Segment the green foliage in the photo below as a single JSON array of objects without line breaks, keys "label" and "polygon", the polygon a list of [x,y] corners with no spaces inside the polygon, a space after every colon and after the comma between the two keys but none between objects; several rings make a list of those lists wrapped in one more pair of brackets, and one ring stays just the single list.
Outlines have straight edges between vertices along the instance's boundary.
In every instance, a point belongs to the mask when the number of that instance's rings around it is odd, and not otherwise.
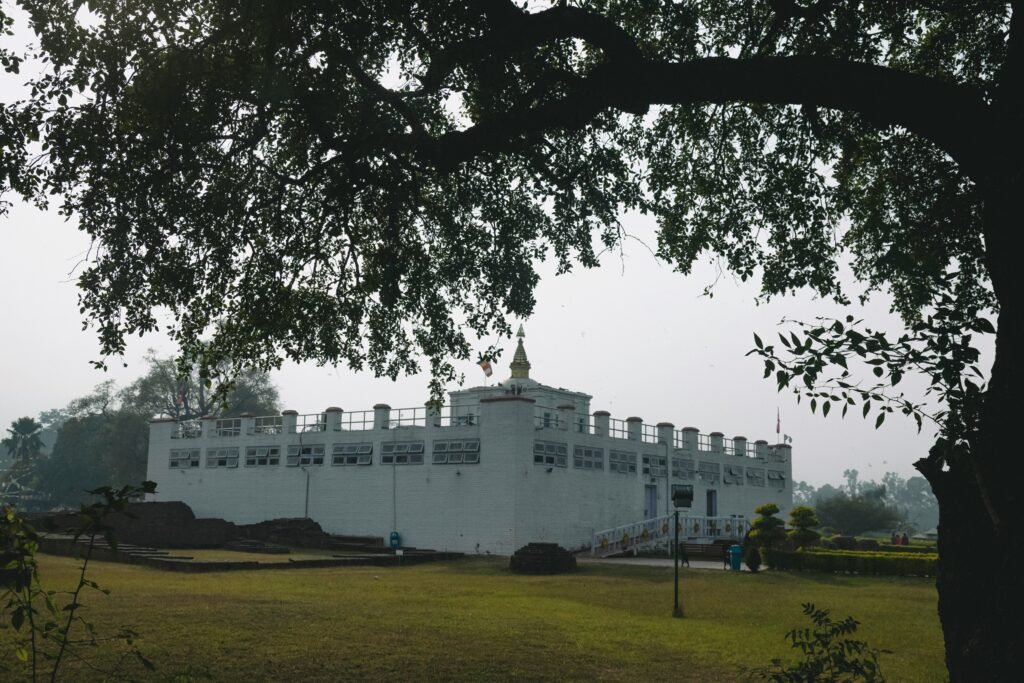
[{"label": "green foliage", "polygon": [[903,553],[926,554],[937,554],[937,548],[933,545],[894,545],[886,543],[879,545],[879,551],[886,553]]},{"label": "green foliage", "polygon": [[807,506],[798,505],[791,509],[789,515],[789,523],[791,530],[787,532],[787,537],[798,548],[817,544],[821,536],[815,529],[820,523],[813,509]]},{"label": "green foliage", "polygon": [[118,487],[145,478],[148,452],[149,425],[147,419],[137,412],[120,411],[70,418],[62,426],[50,457],[38,467],[37,491],[47,496],[51,505],[76,507],[89,496],[87,492],[108,483]]},{"label": "green foliage", "polygon": [[882,529],[890,529],[900,521],[900,515],[898,511],[878,500],[873,500],[860,495],[852,497],[843,492],[834,497],[820,502],[816,506],[817,515],[822,525],[838,531],[845,535],[854,536],[864,532]]},{"label": "green foliage", "polygon": [[[79,23],[76,3],[24,0],[51,68],[33,84],[52,107],[46,121],[48,189],[63,194],[64,207],[102,246],[80,279],[83,311],[98,328],[104,353],[119,354],[127,335],[154,331],[161,306],[177,320],[169,334],[210,373],[223,361],[276,368],[284,357],[341,363],[391,376],[415,370],[422,354],[437,379],[452,377],[450,358],[470,358],[472,334],[510,333],[505,316],[525,317],[532,310],[537,258],[554,255],[561,271],[596,265],[596,251],[626,239],[618,223],[622,210],[644,210],[660,222],[658,255],[683,272],[710,253],[744,280],[760,273],[765,297],[808,287],[821,295],[847,301],[835,275],[844,251],[869,289],[890,288],[898,310],[911,313],[932,302],[934,286],[954,267],[964,275],[958,299],[986,296],[979,191],[950,157],[981,145],[956,144],[976,115],[976,87],[992,90],[1006,52],[1009,23],[1005,4],[942,5],[942,9],[835,3],[788,15],[785,3],[753,3],[743,13],[717,2],[680,10],[676,5],[617,0],[522,8],[511,2],[476,4],[434,0],[364,6],[258,3],[241,12],[218,4],[140,1],[129,13],[103,2],[91,7],[95,23]],[[960,113],[955,126],[933,115],[945,106]],[[877,82],[863,83],[864,64],[877,66]]]},{"label": "green foliage", "polygon": [[830,539],[832,544],[836,549],[853,551],[857,549],[857,538],[850,536],[835,535]]},{"label": "green foliage", "polygon": [[[113,670],[101,672],[107,678],[120,677],[124,660],[132,659],[151,671],[152,665],[134,644],[138,634],[131,628],[121,627],[114,636],[101,636],[94,625],[81,615],[83,591],[89,590],[110,593],[86,575],[97,537],[102,538],[114,548],[117,543],[113,528],[106,523],[106,518],[112,513],[125,513],[128,503],[145,493],[153,493],[157,485],[148,481],[139,486],[127,486],[117,489],[102,487],[89,492],[102,500],[80,507],[81,524],[73,533],[76,540],[83,537],[87,540],[75,587],[67,592],[47,590],[41,586],[37,560],[38,536],[35,530],[8,505],[0,509],[0,600],[13,628],[19,635],[15,645],[15,658],[28,668],[29,679],[34,682],[44,676],[55,682],[68,656],[82,657],[79,650],[107,643],[119,643],[122,648],[121,659]],[[0,669],[13,670],[0,658]],[[62,596],[68,601],[59,606]]]},{"label": "green foliage", "polygon": [[206,416],[233,417],[245,413],[260,415],[276,414],[280,411],[278,390],[267,373],[251,368],[241,368],[235,376],[229,377],[229,364],[222,364],[217,375],[225,378],[223,382],[212,384],[209,377],[201,376],[198,368],[180,368],[172,358],[161,358],[151,350],[146,357],[148,368],[145,374],[124,389],[120,395],[122,410],[134,412],[146,417],[165,416],[181,420],[197,419]]},{"label": "green foliage", "polygon": [[754,510],[759,515],[751,524],[750,539],[754,544],[762,548],[773,548],[786,539],[785,525],[783,521],[774,516],[779,513],[779,507],[773,503],[765,503]]},{"label": "green foliage", "polygon": [[[978,365],[980,357],[976,339],[996,331],[985,315],[991,315],[992,300],[986,296],[961,300],[957,290],[974,285],[961,283],[959,274],[951,274],[940,282],[929,314],[913,321],[908,331],[894,339],[884,332],[866,328],[850,314],[844,320],[820,318],[815,324],[793,323],[803,334],[778,335],[783,346],[777,353],[775,345],[759,345],[749,353],[764,357],[765,378],[774,376],[779,390],[791,387],[799,400],[806,398],[813,413],[820,404],[822,417],[827,417],[833,407],[840,408],[842,418],[852,408],[866,419],[875,410],[874,428],[880,427],[888,415],[898,412],[913,417],[920,431],[925,419],[932,421],[947,439],[960,439],[977,426],[978,410],[985,379]],[[934,408],[893,391],[910,368],[925,375],[931,380],[924,396],[933,395],[940,407]],[[858,379],[858,372],[870,372],[877,381],[865,384]],[[851,367],[858,361],[862,367]]]},{"label": "green foliage", "polygon": [[769,681],[773,683],[808,683],[812,682],[831,683],[883,683],[884,679],[878,659],[882,651],[869,647],[866,642],[852,638],[860,623],[851,616],[838,620],[831,619],[830,610],[817,608],[811,602],[802,605],[804,613],[813,625],[809,628],[796,628],[787,633],[785,637],[803,658],[795,664],[787,665],[780,659],[774,659],[769,667],[746,671],[749,680]]},{"label": "green foliage", "polygon": [[866,575],[901,576],[936,576],[938,563],[938,555],[926,555],[857,551],[827,550],[806,550],[795,552],[775,550],[765,551],[764,559],[774,570],[785,571],[808,571],[830,573],[850,573]]},{"label": "green foliage", "polygon": [[0,443],[6,450],[9,457],[17,461],[27,462],[39,457],[44,446],[40,436],[43,426],[30,417],[25,416],[13,421],[7,431],[7,436]]},{"label": "green foliage", "polygon": [[233,380],[209,388],[195,372],[181,377],[173,359],[157,357],[152,350],[146,357],[146,373],[121,391],[112,380],[100,383],[90,394],[74,399],[64,408],[43,412],[47,427],[56,431],[56,439],[49,457],[33,461],[30,466],[13,469],[7,473],[8,478],[18,475],[26,487],[30,481],[34,507],[76,506],[85,499],[89,490],[108,484],[118,487],[145,478],[148,452],[148,420],[155,415],[166,415],[180,419],[191,419],[205,415],[236,416],[242,413],[274,414],[279,411],[277,389],[266,373],[247,368]]},{"label": "green foliage", "polygon": [[843,493],[849,496],[862,496],[866,499],[879,501],[896,510],[900,518],[897,527],[911,532],[931,530],[938,525],[938,503],[926,479],[920,475],[906,478],[895,472],[886,472],[879,481],[859,479],[859,472],[855,469],[844,470],[846,483],[838,487],[826,484],[818,488],[801,481],[794,483],[794,504],[812,506]]}]

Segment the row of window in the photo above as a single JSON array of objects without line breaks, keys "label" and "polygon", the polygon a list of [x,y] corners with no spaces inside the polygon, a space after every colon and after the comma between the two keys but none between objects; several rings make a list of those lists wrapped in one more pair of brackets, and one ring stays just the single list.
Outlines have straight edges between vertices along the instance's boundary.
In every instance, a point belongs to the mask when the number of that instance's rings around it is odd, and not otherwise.
[{"label": "row of window", "polygon": [[[696,462],[691,459],[672,457],[673,478],[689,480],[698,479],[710,483],[716,483],[720,480],[727,484],[740,485],[765,486],[765,470],[761,468],[746,468],[736,465],[726,465],[723,477],[721,464],[708,462]],[[534,446],[534,464],[567,467],[568,457],[568,444],[535,439]],[[604,450],[600,448],[573,446],[573,467],[577,469],[604,470]],[[637,454],[625,451],[609,450],[609,471],[624,474],[635,474],[637,470]],[[666,456],[647,454],[642,456],[642,474],[655,477],[665,477],[668,473]],[[769,470],[767,476],[774,486],[785,486],[785,472]]]},{"label": "row of window", "polygon": [[[478,464],[480,460],[480,444],[478,439],[434,441],[432,464]],[[394,442],[381,444],[380,463],[386,465],[418,465],[424,463],[424,442]],[[335,444],[332,449],[330,463],[335,466],[372,465],[373,443],[356,443],[352,444]],[[290,467],[323,465],[326,458],[325,446],[321,444],[287,446],[286,465]],[[275,467],[280,465],[282,449],[278,446],[252,446],[244,449],[244,463],[246,467]],[[206,459],[206,468],[238,468],[240,459],[240,448],[236,447],[207,448]],[[171,449],[169,463],[171,469],[196,468],[200,466],[201,453],[199,448]]]},{"label": "row of window", "polygon": [[[762,487],[766,485],[766,469],[726,464],[723,477],[721,464],[672,457],[673,477],[715,483],[721,479],[725,484]],[[433,441],[431,464],[478,464],[480,460],[480,439]],[[382,465],[420,465],[424,463],[424,441],[386,442],[381,446],[380,461]],[[373,443],[334,444],[331,454],[331,464],[337,466],[372,465]],[[568,468],[568,444],[538,440],[534,444],[534,464]],[[286,466],[315,466],[324,464],[326,457],[325,445],[320,444],[287,446]],[[271,467],[280,465],[281,448],[277,446],[257,446],[245,448],[245,467]],[[573,450],[573,468],[586,470],[605,470],[604,449],[576,445]],[[235,468],[239,466],[240,448],[207,448],[206,468]],[[610,450],[608,470],[620,474],[637,474],[637,453]],[[200,467],[200,449],[171,449],[169,465],[173,470]],[[642,471],[644,475],[658,477],[667,475],[666,456],[642,455]],[[767,481],[777,487],[785,487],[785,472],[767,469]]]}]

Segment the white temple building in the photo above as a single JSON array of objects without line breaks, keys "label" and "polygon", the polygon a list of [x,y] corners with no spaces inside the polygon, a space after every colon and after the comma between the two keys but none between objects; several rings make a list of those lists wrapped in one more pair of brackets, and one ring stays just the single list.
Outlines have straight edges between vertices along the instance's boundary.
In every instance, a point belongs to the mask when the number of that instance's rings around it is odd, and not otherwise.
[{"label": "white temple building", "polygon": [[615,545],[627,537],[667,528],[674,488],[693,487],[693,506],[684,512],[681,536],[699,540],[742,536],[756,506],[773,501],[786,513],[792,504],[791,446],[697,431],[665,422],[649,426],[641,418],[613,419],[606,411],[591,412],[591,395],[545,385],[531,378],[521,329],[509,379],[501,383],[451,392],[449,405],[439,411],[429,407],[397,410],[381,403],[366,411],[350,412],[336,406],[308,416],[290,410],[274,416],[205,419],[193,422],[158,419],[151,422],[147,477],[159,485],[151,500],[186,502],[198,517],[216,517],[243,524],[285,517],[310,517],[330,533],[389,537],[397,531],[404,546],[454,551],[510,554],[528,542],[554,542],[570,549]]}]

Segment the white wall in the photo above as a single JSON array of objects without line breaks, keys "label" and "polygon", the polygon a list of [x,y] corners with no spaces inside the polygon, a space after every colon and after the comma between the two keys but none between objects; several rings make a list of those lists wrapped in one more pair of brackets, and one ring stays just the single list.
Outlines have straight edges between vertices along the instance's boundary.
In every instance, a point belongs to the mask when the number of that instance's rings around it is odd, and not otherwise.
[{"label": "white wall", "polygon": [[[340,432],[330,421],[326,432],[251,434],[252,418],[244,419],[240,436],[213,437],[213,421],[206,421],[201,439],[171,439],[176,423],[156,420],[151,425],[148,477],[159,484],[154,500],[182,500],[200,517],[218,517],[242,524],[306,514],[308,476],[308,515],[330,533],[388,537],[393,528],[401,534],[403,545],[441,550],[508,554],[530,541],[549,541],[574,549],[590,543],[593,533],[644,519],[644,486],[657,485],[657,516],[671,512],[670,484],[693,484],[695,501],[689,515],[706,515],[706,490],[717,490],[719,518],[737,514],[751,520],[755,506],[774,501],[786,512],[791,506],[792,466],[789,447],[757,450],[750,443],[747,457],[698,449],[679,450],[645,440],[637,432],[631,440],[575,431],[575,426],[543,428],[535,419],[535,401],[526,397],[494,396],[480,400],[480,420],[475,425],[403,427]],[[480,438],[480,464],[431,465],[432,444],[436,439]],[[785,487],[773,486],[766,476],[764,487],[724,483],[724,466],[733,464],[783,471]],[[381,446],[388,441],[424,441],[423,465],[381,465]],[[717,483],[671,477],[672,455],[718,464],[721,474]],[[333,444],[372,442],[372,465],[331,466]],[[287,445],[325,445],[323,466],[285,467]],[[534,463],[533,448],[536,439],[567,444],[567,468]],[[245,467],[245,448],[260,445],[280,445],[280,464],[276,467]],[[573,447],[578,445],[604,449],[604,469],[594,471],[573,468]],[[218,446],[239,448],[239,466],[234,469],[207,468],[207,449]],[[168,468],[170,450],[195,446],[201,449],[200,466],[183,470]],[[609,449],[636,452],[637,473],[623,474],[609,470]],[[644,454],[667,456],[670,476],[643,474]],[[660,429],[658,438],[671,440],[674,433],[670,425]]]}]

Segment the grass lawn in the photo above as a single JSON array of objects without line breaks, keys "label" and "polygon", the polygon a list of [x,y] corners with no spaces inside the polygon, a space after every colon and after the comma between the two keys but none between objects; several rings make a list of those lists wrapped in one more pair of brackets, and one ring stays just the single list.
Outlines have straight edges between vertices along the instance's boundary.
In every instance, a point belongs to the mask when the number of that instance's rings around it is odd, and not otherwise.
[{"label": "grass lawn", "polygon": [[[776,656],[791,656],[782,635],[791,627],[805,625],[799,604],[809,601],[832,609],[835,617],[851,614],[864,623],[858,635],[876,647],[892,650],[881,659],[888,681],[932,683],[946,678],[932,580],[683,570],[684,619],[671,619],[672,569],[585,564],[577,574],[530,578],[507,573],[507,560],[471,559],[394,569],[369,567],[235,572],[189,575],[113,563],[94,563],[89,574],[112,594],[87,593],[87,617],[107,633],[115,626],[130,625],[141,634],[140,647],[158,668],[154,675],[131,671],[138,679],[168,681],[189,669],[200,680],[227,681],[453,680],[474,681],[513,680],[734,681],[739,667],[763,665]],[[77,561],[41,555],[41,570],[45,587],[63,589],[73,585]],[[11,629],[0,631],[2,662],[14,664]],[[68,670],[65,681],[96,680],[83,670]]]}]

